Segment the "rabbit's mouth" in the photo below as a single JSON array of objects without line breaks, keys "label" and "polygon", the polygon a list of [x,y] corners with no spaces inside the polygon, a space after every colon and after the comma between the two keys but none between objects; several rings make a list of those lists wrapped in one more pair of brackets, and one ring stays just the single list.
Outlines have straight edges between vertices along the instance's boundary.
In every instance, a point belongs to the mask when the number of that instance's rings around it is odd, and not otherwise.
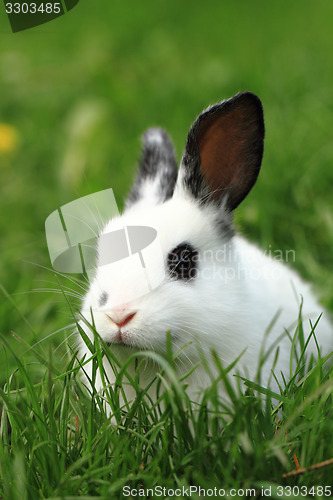
[{"label": "rabbit's mouth", "polygon": [[129,332],[127,331],[121,331],[121,329],[119,329],[116,335],[115,342],[118,344],[120,344],[126,347],[132,347],[133,341],[130,341],[129,336],[128,338]]},{"label": "rabbit's mouth", "polygon": [[138,348],[138,347],[132,337],[132,336],[128,330],[124,331],[123,332],[120,328],[114,335],[112,339],[106,342],[109,347],[115,346],[115,345],[133,349]]},{"label": "rabbit's mouth", "polygon": [[124,342],[121,342],[110,341],[106,342],[106,345],[111,348],[115,346],[118,346],[123,347],[127,349],[132,349],[134,350],[139,349],[135,345]]}]

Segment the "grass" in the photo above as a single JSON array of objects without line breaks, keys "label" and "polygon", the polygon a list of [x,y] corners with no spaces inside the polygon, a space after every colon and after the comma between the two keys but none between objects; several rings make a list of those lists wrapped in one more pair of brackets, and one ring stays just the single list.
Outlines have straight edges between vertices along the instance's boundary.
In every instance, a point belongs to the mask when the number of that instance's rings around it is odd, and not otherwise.
[{"label": "grass", "polygon": [[[216,356],[215,361],[219,375],[204,393],[198,405],[192,405],[186,393],[186,377],[181,381],[177,378],[172,355],[164,358],[153,353],[133,354],[132,363],[136,360],[138,376],[145,356],[152,356],[161,367],[156,390],[156,402],[151,400],[145,387],[141,388],[136,377],[132,380],[123,367],[117,367],[117,360],[95,331],[95,344],[89,344],[94,362],[93,374],[87,392],[80,381],[79,370],[88,360],[81,360],[73,353],[61,374],[55,374],[51,351],[43,378],[38,384],[31,383],[30,366],[24,364],[12,351],[17,363],[17,370],[8,379],[0,394],[4,404],[1,425],[0,465],[2,476],[0,491],[3,498],[124,498],[130,490],[147,490],[157,488],[192,490],[191,498],[199,498],[195,488],[224,490],[232,494],[232,489],[248,491],[249,496],[260,496],[262,488],[271,488],[272,499],[282,497],[278,487],[283,485],[286,499],[289,486],[294,493],[308,491],[313,498],[320,498],[324,494],[317,486],[326,486],[325,496],[329,496],[333,464],[294,476],[284,477],[287,471],[295,469],[295,461],[299,460],[304,468],[318,464],[331,453],[333,442],[333,423],[332,416],[333,400],[332,367],[327,371],[327,359],[320,359],[305,371],[306,345],[299,354],[297,366],[279,395],[245,380],[248,389],[244,394],[232,387],[227,373]],[[105,390],[103,394],[97,393],[94,387],[96,372],[102,365],[103,356],[110,360],[117,375],[116,386],[109,386],[105,373]],[[119,397],[124,383],[130,383],[135,389],[135,401],[121,406]],[[112,407],[117,423],[111,424],[106,411],[106,403]],[[228,404],[217,395],[221,383],[229,397]],[[294,334],[293,345],[297,345],[301,336],[299,327]],[[273,408],[271,398],[279,399],[279,404]]]},{"label": "grass", "polygon": [[[0,141],[1,209],[0,227],[1,240],[0,373],[3,442],[0,463],[2,477],[0,498],[19,498],[94,496],[118,497],[123,483],[150,486],[159,482],[173,488],[177,484],[218,485],[227,488],[267,483],[293,485],[330,484],[332,467],[323,468],[284,480],[281,475],[294,468],[293,452],[304,467],[332,458],[331,373],[322,371],[321,363],[299,385],[295,379],[285,389],[279,424],[270,407],[251,395],[234,395],[230,409],[216,407],[217,418],[205,419],[206,402],[194,416],[187,408],[185,392],[176,383],[162,396],[170,401],[168,412],[152,407],[145,397],[134,411],[129,410],[122,425],[114,429],[104,415],[98,394],[89,399],[80,387],[78,369],[65,341],[72,347],[73,314],[79,307],[81,288],[51,272],[44,231],[45,218],[58,207],[78,197],[112,186],[120,206],[131,182],[140,147],[138,138],[148,126],[161,125],[171,133],[180,159],[189,125],[205,106],[246,89],[256,92],[263,101],[266,123],[265,155],[262,170],[255,188],[236,213],[236,222],[241,231],[265,249],[296,250],[295,268],[314,285],[324,305],[333,312],[333,291],[329,273],[332,268],[333,227],[332,164],[333,94],[333,38],[331,26],[333,4],[324,0],[295,4],[282,0],[275,4],[261,0],[239,4],[215,2],[203,10],[201,2],[147,0],[144,8],[135,2],[82,2],[63,18],[25,33],[11,34],[5,15],[0,15],[0,131],[7,145]],[[180,421],[190,424],[190,435],[177,432]],[[66,286],[75,290],[67,293],[71,308],[62,293]],[[213,389],[206,399],[217,404]],[[221,373],[219,384],[228,383]]]}]

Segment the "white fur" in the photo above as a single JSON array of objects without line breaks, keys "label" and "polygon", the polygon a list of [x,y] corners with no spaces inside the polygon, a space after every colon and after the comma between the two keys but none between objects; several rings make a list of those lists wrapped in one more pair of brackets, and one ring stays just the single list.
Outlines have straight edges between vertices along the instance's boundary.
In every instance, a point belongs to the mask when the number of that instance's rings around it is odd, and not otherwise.
[{"label": "white fur", "polygon": [[146,134],[146,140],[150,143],[154,143],[158,146],[162,145],[163,143],[163,138],[160,129],[156,128],[152,128],[148,130]]},{"label": "white fur", "polygon": [[[127,234],[129,246],[131,226],[148,226],[156,230],[154,242],[120,261],[104,265],[109,255],[108,237],[99,241],[99,264],[81,312],[88,322],[94,323],[99,334],[111,347],[120,362],[125,363],[132,354],[142,350],[165,353],[166,331],[171,331],[173,352],[178,353],[177,364],[180,376],[186,373],[205,357],[214,375],[214,364],[211,359],[213,348],[226,368],[242,354],[238,363],[232,370],[255,380],[262,353],[270,353],[261,371],[261,383],[275,387],[271,372],[277,346],[280,350],[274,372],[280,381],[289,378],[291,341],[286,332],[293,336],[297,326],[301,302],[305,338],[311,333],[310,319],[314,325],[319,316],[324,313],[314,332],[324,355],[332,350],[333,331],[326,314],[313,295],[309,286],[293,271],[280,262],[275,261],[238,235],[231,237],[231,212],[244,199],[256,180],[262,159],[264,132],[263,110],[260,101],[253,93],[245,92],[211,107],[200,115],[190,130],[175,187],[176,168],[172,145],[166,133],[153,128],[144,135],[145,144],[143,161],[144,175],[139,171],[134,200],[122,215],[111,220],[104,229],[103,234],[121,229]],[[168,273],[167,265],[170,252],[185,243],[193,247],[192,258],[197,257],[197,275],[190,280],[176,279]],[[187,380],[189,395],[196,401],[200,390],[208,386],[212,381],[201,363]],[[151,360],[141,369],[140,382],[145,387],[160,368]],[[104,363],[111,385],[115,380],[110,365]],[[307,354],[317,352],[315,341],[311,338]],[[81,340],[81,355],[90,357],[87,347]],[[82,321],[82,326],[89,337],[93,338],[90,328]],[[135,397],[130,387],[124,387],[129,399]],[[96,384],[98,389],[102,389],[102,380],[98,373]],[[86,368],[91,377],[91,362]],[[133,376],[134,363],[128,369]],[[174,186],[173,196],[163,203],[171,194]],[[157,164],[150,164],[155,157]]]},{"label": "white fur", "polygon": [[[108,272],[102,267],[98,269],[82,308],[82,313],[90,323],[92,310],[97,331],[105,341],[110,343],[116,355],[123,362],[136,350],[151,350],[163,353],[165,349],[165,336],[168,329],[172,333],[174,351],[191,342],[180,355],[178,365],[180,373],[185,373],[199,360],[198,345],[209,360],[211,348],[216,350],[225,367],[231,363],[245,350],[233,373],[238,372],[253,379],[256,375],[258,363],[266,332],[275,316],[276,320],[266,340],[266,349],[282,335],[278,343],[280,351],[275,373],[279,376],[281,370],[288,379],[291,344],[284,332],[286,328],[293,336],[297,323],[300,304],[303,297],[304,328],[307,335],[310,331],[309,318],[314,324],[323,310],[311,292],[308,284],[304,283],[296,273],[283,264],[265,255],[256,247],[238,235],[224,242],[218,233],[214,209],[201,207],[180,189],[179,184],[172,199],[158,205],[142,202],[134,205],[121,216],[109,221],[103,232],[133,225],[144,225],[154,227],[157,231],[165,263],[168,253],[181,242],[188,241],[199,251],[199,274],[192,282],[173,281],[166,275],[162,283],[147,294],[141,296],[137,264],[130,262],[118,272],[116,265]],[[325,354],[332,349],[332,329],[325,312],[316,329],[316,337]],[[194,400],[197,396],[197,391],[211,383],[204,369],[200,366],[189,379],[189,393]],[[122,331],[123,346],[117,340],[118,327],[106,315],[133,312],[137,314]],[[141,378],[143,387],[158,368],[154,363],[147,363]],[[261,382],[267,385],[275,351],[264,365]],[[98,300],[104,290],[110,297],[104,306],[99,307]],[[160,260],[150,255],[149,269],[160,266]],[[85,344],[81,341],[81,355],[90,356]],[[115,379],[107,363],[106,368],[110,381]],[[311,340],[309,352],[316,353],[315,343]],[[81,322],[90,339],[92,334],[89,328]],[[96,383],[101,389],[101,379]],[[92,367],[88,365],[88,375]],[[128,389],[128,397],[133,396]]]}]

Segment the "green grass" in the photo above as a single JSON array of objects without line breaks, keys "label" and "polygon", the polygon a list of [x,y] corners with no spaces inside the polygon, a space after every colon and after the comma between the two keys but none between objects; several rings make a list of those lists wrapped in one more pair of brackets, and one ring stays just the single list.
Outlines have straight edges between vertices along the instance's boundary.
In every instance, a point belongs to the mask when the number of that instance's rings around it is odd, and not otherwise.
[{"label": "green grass", "polygon": [[[250,490],[258,497],[263,487],[272,489],[272,498],[282,497],[277,486],[283,486],[286,499],[289,486],[294,492],[315,491],[313,498],[322,498],[318,486],[327,486],[326,494],[331,484],[332,465],[294,477],[283,478],[283,474],[295,468],[294,459],[295,454],[305,468],[321,462],[324,457],[329,457],[333,447],[333,422],[332,418],[333,398],[332,367],[327,371],[327,359],[320,359],[305,370],[306,346],[301,350],[296,369],[278,395],[245,379],[248,388],[244,394],[232,387],[227,373],[216,356],[215,362],[219,375],[205,392],[197,405],[192,405],[186,393],[186,376],[180,381],[175,373],[172,354],[165,358],[152,353],[132,354],[132,361],[137,363],[137,376],[132,379],[95,332],[95,344],[89,343],[94,363],[93,375],[86,392],[79,378],[79,365],[84,369],[85,360],[78,360],[75,354],[71,355],[61,374],[55,374],[51,351],[43,378],[38,384],[32,383],[29,364],[24,364],[12,351],[17,363],[17,371],[8,378],[5,388],[0,393],[4,406],[1,425],[0,468],[2,475],[0,494],[5,498],[123,498],[128,488],[138,490],[161,488],[172,490],[183,488],[223,489],[227,492],[236,489]],[[139,385],[139,374],[146,357],[153,357],[161,368],[156,389],[156,403],[147,395],[147,388]],[[109,386],[105,372],[105,392],[99,395],[94,388],[96,372],[102,365],[103,356],[107,357],[117,374],[116,385]],[[119,400],[123,385],[130,383],[135,389],[136,399],[122,406]],[[115,421],[113,425],[105,412],[108,404],[113,410]],[[229,403],[219,397],[220,385],[228,395]],[[302,336],[298,328],[294,334],[294,346],[298,344]],[[274,410],[270,401],[275,398]],[[191,498],[200,498],[193,492]]]},{"label": "green grass", "polygon": [[[332,457],[332,397],[329,376],[318,366],[298,388],[294,380],[285,392],[278,433],[275,412],[250,395],[233,398],[234,403],[224,415],[205,420],[205,403],[194,416],[186,408],[186,395],[172,387],[163,397],[171,401],[167,413],[140,402],[134,413],[129,412],[123,427],[113,428],[98,407],[99,396],[86,397],[78,382],[79,375],[66,346],[67,337],[72,347],[73,313],[60,289],[69,286],[75,293],[67,296],[74,311],[78,310],[82,289],[44,268],[50,266],[44,231],[45,218],[58,207],[78,197],[112,186],[120,206],[131,183],[143,131],[151,125],[163,126],[171,133],[180,159],[189,125],[205,106],[244,90],[253,90],[263,101],[266,124],[265,158],[257,184],[235,215],[239,229],[264,249],[296,250],[295,268],[314,285],[324,305],[333,312],[332,263],[333,233],[333,141],[333,66],[332,3],[325,0],[298,3],[257,0],[250,2],[212,2],[204,7],[202,2],[147,0],[144,7],[136,2],[82,2],[63,18],[25,33],[11,34],[2,2],[0,6],[0,123],[13,127],[18,141],[8,152],[0,151],[1,198],[0,321],[1,338],[0,365],[3,446],[0,464],[2,475],[0,498],[29,498],[86,495],[116,497],[123,484],[195,484],[226,487],[256,485],[264,481],[285,484],[329,484],[333,468],[325,468],[283,481],[282,474],[293,468],[291,447],[304,467]],[[190,434],[178,434],[180,421],[189,423]],[[216,403],[213,389],[207,398]]]}]

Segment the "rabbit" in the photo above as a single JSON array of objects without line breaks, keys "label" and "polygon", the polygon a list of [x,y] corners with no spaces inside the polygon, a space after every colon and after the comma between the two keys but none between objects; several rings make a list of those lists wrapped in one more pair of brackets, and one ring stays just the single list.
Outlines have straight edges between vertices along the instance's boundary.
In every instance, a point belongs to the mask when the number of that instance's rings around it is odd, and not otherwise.
[{"label": "rabbit", "polygon": [[[224,367],[228,367],[239,357],[238,362],[231,369],[231,375],[239,374],[252,380],[256,377],[262,353],[273,347],[261,369],[261,383],[278,389],[271,372],[277,346],[279,350],[274,372],[281,383],[281,371],[288,380],[292,336],[296,329],[301,308],[305,339],[311,332],[311,326],[320,318],[315,330],[316,339],[322,350],[322,355],[331,352],[333,344],[333,331],[330,320],[306,283],[284,263],[270,257],[235,231],[232,213],[254,187],[261,166],[265,131],[261,100],[252,92],[242,92],[229,99],[210,106],[199,115],[190,129],[178,173],[173,145],[166,131],[152,127],[143,135],[143,149],[137,177],[126,201],[124,212],[106,223],[99,238],[97,267],[90,288],[83,301],[81,326],[91,340],[93,335],[88,323],[92,324],[122,364],[135,352],[148,350],[164,355],[166,347],[166,332],[170,332],[173,352],[179,352],[175,365],[181,376],[197,365],[187,380],[189,397],[197,402],[202,390],[211,385],[211,378],[201,361],[204,355],[213,371],[212,350],[216,352]],[[130,258],[109,264],[110,245],[106,236],[125,229],[135,234],[135,228],[145,228],[150,240],[155,235],[156,246],[140,251],[141,242],[137,243],[138,250]],[[148,360],[141,365],[140,382],[144,388],[160,369],[157,363]],[[91,355],[85,342],[80,339],[80,356],[87,360]],[[105,360],[105,369],[111,385],[116,378],[110,366]],[[317,354],[316,342],[311,337],[307,353]],[[97,372],[96,389],[103,390],[101,376]],[[87,376],[91,377],[92,364],[88,362],[84,367]],[[128,386],[126,393],[129,399],[134,397],[134,390]],[[227,397],[221,387],[221,398]]]}]

